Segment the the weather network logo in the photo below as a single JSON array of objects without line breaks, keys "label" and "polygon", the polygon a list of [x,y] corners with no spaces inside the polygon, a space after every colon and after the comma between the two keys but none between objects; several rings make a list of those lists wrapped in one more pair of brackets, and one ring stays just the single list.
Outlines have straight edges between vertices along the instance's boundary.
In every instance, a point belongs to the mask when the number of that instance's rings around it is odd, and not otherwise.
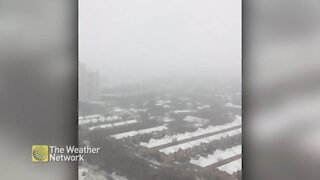
[{"label": "the weather network logo", "polygon": [[48,162],[49,150],[48,145],[33,145],[32,148],[32,162]]}]

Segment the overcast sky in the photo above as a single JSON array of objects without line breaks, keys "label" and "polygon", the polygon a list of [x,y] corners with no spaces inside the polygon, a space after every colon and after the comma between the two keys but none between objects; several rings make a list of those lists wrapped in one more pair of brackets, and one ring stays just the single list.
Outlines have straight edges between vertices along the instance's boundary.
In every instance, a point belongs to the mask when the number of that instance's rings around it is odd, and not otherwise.
[{"label": "overcast sky", "polygon": [[241,0],[80,0],[79,19],[79,54],[80,62],[84,62],[91,67],[99,69],[102,76],[107,77],[110,83],[118,81],[124,83],[135,81],[157,78],[167,75],[171,76],[183,74],[203,74],[215,76],[238,76],[240,81],[241,75]]}]

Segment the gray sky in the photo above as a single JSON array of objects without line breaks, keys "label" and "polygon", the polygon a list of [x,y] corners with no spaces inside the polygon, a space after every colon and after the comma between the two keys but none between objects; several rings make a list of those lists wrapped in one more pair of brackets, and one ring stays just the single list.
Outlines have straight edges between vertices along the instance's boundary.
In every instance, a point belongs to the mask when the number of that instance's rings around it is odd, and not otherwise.
[{"label": "gray sky", "polygon": [[111,82],[115,82],[119,81],[123,83],[158,78],[165,75],[196,74],[203,74],[215,76],[220,75],[227,77],[233,75],[241,78],[241,0],[80,0],[79,19],[80,26],[79,33],[79,51],[80,62],[84,62],[93,68],[100,69],[100,73],[107,78]]}]

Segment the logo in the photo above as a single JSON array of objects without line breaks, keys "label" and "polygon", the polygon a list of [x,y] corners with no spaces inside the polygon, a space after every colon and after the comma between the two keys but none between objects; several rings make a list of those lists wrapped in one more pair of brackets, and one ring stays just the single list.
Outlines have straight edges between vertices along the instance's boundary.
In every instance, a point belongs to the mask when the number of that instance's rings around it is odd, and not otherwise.
[{"label": "logo", "polygon": [[90,147],[88,146],[83,147],[69,146],[60,147],[53,145],[32,145],[32,162],[81,162],[85,161],[85,155],[88,154],[98,154],[101,148]]},{"label": "logo", "polygon": [[32,162],[48,162],[48,154],[49,150],[48,145],[33,145],[32,148]]}]

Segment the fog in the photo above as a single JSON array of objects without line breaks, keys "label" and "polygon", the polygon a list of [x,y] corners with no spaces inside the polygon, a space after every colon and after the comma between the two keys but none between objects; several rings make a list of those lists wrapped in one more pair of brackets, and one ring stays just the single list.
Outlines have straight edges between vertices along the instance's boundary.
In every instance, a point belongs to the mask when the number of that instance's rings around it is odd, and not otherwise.
[{"label": "fog", "polygon": [[167,0],[158,1],[140,0],[136,1],[126,0],[119,1],[111,0],[93,0],[87,1],[81,0],[79,4],[79,60],[93,69],[98,70],[103,79],[107,80],[109,84],[119,84],[165,77],[202,75],[213,77],[236,77],[239,82],[241,81],[241,0],[222,1],[202,0],[198,1],[190,0],[177,0],[173,1]]}]

